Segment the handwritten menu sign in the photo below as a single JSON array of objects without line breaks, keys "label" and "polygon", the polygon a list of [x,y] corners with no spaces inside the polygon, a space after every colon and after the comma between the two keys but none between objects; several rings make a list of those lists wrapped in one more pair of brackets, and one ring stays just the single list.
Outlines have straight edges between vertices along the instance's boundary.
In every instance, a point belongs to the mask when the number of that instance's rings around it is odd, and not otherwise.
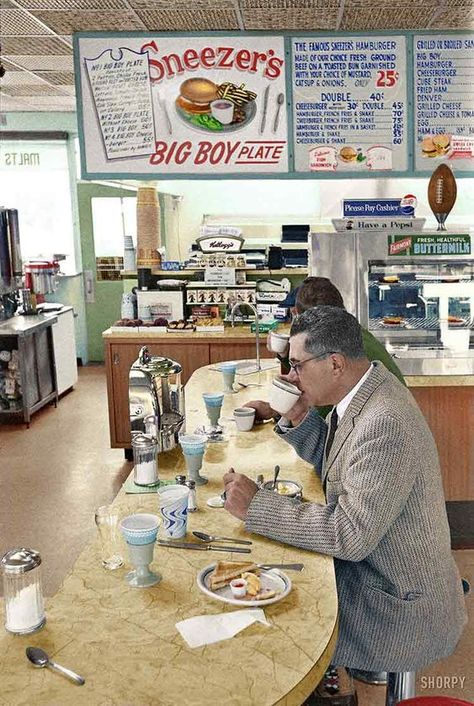
[{"label": "handwritten menu sign", "polygon": [[416,145],[415,168],[421,170],[431,170],[440,162],[451,162],[456,171],[471,171],[474,166],[474,35],[422,35],[414,37],[415,112],[416,134]]},{"label": "handwritten menu sign", "polygon": [[104,38],[81,36],[75,38],[75,55],[81,70],[80,83],[84,173],[91,177],[101,174],[146,174],[151,177],[161,174],[253,174],[288,172],[288,160],[285,70],[285,49],[283,36],[195,36],[157,35],[148,37],[107,34]]},{"label": "handwritten menu sign", "polygon": [[345,37],[313,37],[292,39],[292,64],[295,170],[301,172],[369,172],[373,170],[407,171],[407,116],[406,53],[405,38],[398,36]]},{"label": "handwritten menu sign", "polygon": [[105,149],[106,156],[108,160],[148,154],[154,150],[154,130],[149,73],[148,54],[120,48],[113,53],[109,48],[95,58],[85,60],[92,95]]}]

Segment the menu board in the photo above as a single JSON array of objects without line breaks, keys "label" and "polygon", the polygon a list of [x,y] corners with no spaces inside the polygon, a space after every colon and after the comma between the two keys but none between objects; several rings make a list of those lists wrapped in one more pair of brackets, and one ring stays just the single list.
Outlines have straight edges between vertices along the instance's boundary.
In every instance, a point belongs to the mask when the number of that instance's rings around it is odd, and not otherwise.
[{"label": "menu board", "polygon": [[403,171],[408,169],[407,140],[406,44],[404,36],[362,36],[293,38],[291,47],[292,59],[293,129],[295,168],[296,172],[368,173],[372,170]]},{"label": "menu board", "polygon": [[193,36],[157,35],[148,37],[107,34],[103,36],[75,36],[75,56],[80,76],[78,86],[84,176],[148,174],[152,179],[154,175],[225,174],[275,174],[288,171],[288,158],[284,36]]},{"label": "menu board", "polygon": [[474,36],[469,34],[457,35],[420,35],[414,37],[415,113],[416,137],[415,170],[432,170],[441,162],[450,162],[456,171],[472,171],[474,164]]}]

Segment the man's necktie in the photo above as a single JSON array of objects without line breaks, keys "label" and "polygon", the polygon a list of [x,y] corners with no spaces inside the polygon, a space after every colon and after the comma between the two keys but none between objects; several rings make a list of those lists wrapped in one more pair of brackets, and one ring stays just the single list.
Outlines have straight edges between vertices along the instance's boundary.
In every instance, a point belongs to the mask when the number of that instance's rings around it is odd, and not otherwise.
[{"label": "man's necktie", "polygon": [[334,440],[334,437],[337,429],[338,421],[338,416],[336,407],[334,407],[331,416],[330,420],[330,424],[325,451],[325,458],[327,459]]}]

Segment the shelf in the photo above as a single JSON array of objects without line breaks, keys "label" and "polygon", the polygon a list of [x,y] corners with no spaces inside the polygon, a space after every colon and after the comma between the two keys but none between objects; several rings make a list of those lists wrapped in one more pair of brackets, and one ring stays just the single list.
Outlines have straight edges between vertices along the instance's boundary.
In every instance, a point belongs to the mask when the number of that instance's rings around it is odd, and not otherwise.
[{"label": "shelf", "polygon": [[[279,275],[308,275],[308,267],[300,267],[276,269],[262,269],[250,268],[246,268],[235,268],[235,269],[244,271],[258,275],[270,275],[274,276]],[[184,275],[191,276],[198,272],[204,272],[204,268],[185,268],[187,269],[177,271],[159,270],[152,270],[152,275],[168,275],[179,280]],[[121,279],[133,279],[137,278],[137,272],[131,271],[121,271]]]}]

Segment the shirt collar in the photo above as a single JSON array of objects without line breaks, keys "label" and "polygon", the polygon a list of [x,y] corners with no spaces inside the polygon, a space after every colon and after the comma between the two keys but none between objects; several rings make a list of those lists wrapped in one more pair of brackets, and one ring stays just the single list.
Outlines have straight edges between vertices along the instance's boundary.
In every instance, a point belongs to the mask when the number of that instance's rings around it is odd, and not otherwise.
[{"label": "shirt collar", "polygon": [[340,422],[351,401],[359,389],[368,377],[371,371],[374,367],[373,363],[371,363],[369,368],[356,384],[338,404],[337,403],[336,409],[338,417],[338,423]]}]

